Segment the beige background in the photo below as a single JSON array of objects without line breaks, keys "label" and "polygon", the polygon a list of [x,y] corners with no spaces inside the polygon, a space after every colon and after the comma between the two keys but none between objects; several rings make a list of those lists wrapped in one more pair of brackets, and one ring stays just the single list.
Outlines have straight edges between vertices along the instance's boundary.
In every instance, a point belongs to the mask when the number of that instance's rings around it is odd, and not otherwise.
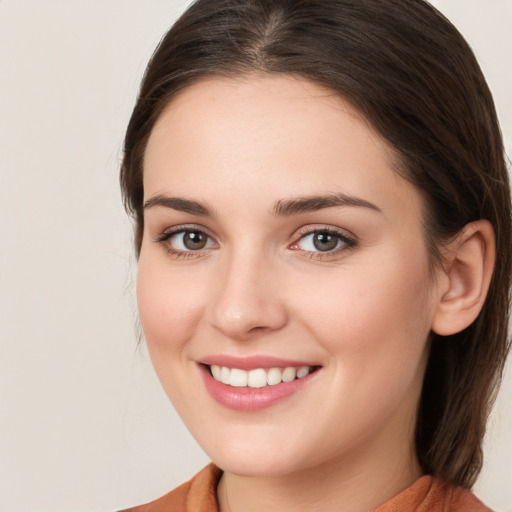
[{"label": "beige background", "polygon": [[[196,472],[207,460],[181,424],[156,381],[144,349],[136,349],[134,291],[135,264],[131,255],[130,226],[121,207],[117,176],[122,138],[144,66],[155,44],[187,2],[183,0],[0,0],[0,512],[53,512],[108,511],[146,501],[159,496]],[[474,47],[495,95],[509,154],[512,147],[512,30],[512,0],[438,0],[435,4],[456,23]],[[512,512],[512,374],[510,370],[491,421],[485,469],[476,489],[480,496],[500,512]]]}]

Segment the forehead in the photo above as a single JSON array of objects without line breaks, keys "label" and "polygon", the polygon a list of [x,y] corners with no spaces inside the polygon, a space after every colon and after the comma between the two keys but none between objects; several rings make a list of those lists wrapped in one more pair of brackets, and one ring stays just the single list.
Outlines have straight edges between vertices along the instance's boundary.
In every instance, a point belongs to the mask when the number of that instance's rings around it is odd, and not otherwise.
[{"label": "forehead", "polygon": [[218,134],[235,129],[239,130],[239,137],[252,135],[252,141],[266,139],[284,142],[301,136],[315,142],[321,137],[326,145],[332,142],[339,144],[343,142],[339,135],[346,135],[348,131],[357,131],[360,143],[382,146],[391,161],[393,152],[384,139],[378,135],[361,113],[337,93],[329,89],[292,75],[253,74],[230,78],[224,77],[208,77],[193,84],[182,91],[168,104],[155,124],[151,138],[157,132],[187,130],[188,137],[200,136],[204,142]]},{"label": "forehead", "polygon": [[147,145],[144,166],[145,199],[154,194],[171,191],[193,197],[200,193],[214,197],[223,188],[226,193],[236,190],[241,198],[261,196],[276,201],[282,196],[340,192],[360,195],[362,191],[369,196],[386,194],[393,200],[417,202],[418,195],[414,188],[394,171],[397,159],[387,143],[351,104],[330,90],[296,77],[263,75],[235,78],[213,77],[197,82],[180,93],[165,109],[155,125]]}]

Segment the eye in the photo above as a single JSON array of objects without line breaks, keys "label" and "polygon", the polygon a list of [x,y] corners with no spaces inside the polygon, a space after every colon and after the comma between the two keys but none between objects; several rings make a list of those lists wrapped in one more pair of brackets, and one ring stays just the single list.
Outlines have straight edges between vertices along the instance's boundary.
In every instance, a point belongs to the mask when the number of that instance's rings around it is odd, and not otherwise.
[{"label": "eye", "polygon": [[299,244],[303,250],[312,251],[316,250],[323,252],[331,251],[338,248],[341,244],[341,240],[340,240],[338,235],[327,232],[316,232],[305,236],[301,238]]},{"label": "eye", "polygon": [[184,251],[190,250],[191,251],[200,250],[206,247],[208,243],[209,239],[206,234],[199,231],[183,231],[172,236],[169,240],[172,243],[176,246],[176,249]]},{"label": "eye", "polygon": [[345,249],[354,247],[357,243],[352,239],[337,231],[330,229],[321,229],[307,232],[300,237],[297,242],[293,243],[290,249],[295,250],[299,250],[311,253],[329,253],[341,251]]},{"label": "eye", "polygon": [[189,253],[196,252],[216,246],[215,242],[204,231],[197,229],[187,229],[179,228],[179,229],[165,233],[158,237],[155,242],[164,244],[167,250],[172,254]]}]

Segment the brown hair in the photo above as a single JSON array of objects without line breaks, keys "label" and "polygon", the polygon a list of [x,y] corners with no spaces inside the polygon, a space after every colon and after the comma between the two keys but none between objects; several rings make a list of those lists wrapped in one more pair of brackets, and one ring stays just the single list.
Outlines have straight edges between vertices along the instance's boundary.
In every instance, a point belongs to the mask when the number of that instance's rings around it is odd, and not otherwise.
[{"label": "brown hair", "polygon": [[455,27],[424,0],[198,0],[192,4],[161,41],[148,66],[126,134],[121,180],[126,210],[134,216],[136,253],[140,251],[143,229],[143,156],[149,135],[162,110],[177,93],[198,80],[213,75],[233,76],[253,72],[293,74],[329,88],[353,104],[396,151],[400,165],[399,172],[422,192],[426,203],[425,234],[432,262],[440,263],[439,246],[473,220],[488,219],[496,233],[497,261],[487,300],[477,320],[465,330],[450,337],[431,336],[431,352],[420,403],[416,434],[416,450],[424,471],[469,488],[475,480],[482,466],[482,440],[488,415],[499,383],[510,344],[507,335],[511,273],[511,226],[510,193],[502,140],[491,94],[473,53]]}]

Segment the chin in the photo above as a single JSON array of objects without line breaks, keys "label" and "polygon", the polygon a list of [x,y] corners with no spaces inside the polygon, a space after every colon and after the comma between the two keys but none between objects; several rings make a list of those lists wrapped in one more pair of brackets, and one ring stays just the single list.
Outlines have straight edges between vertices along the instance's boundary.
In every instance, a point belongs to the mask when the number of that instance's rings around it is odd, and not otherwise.
[{"label": "chin", "polygon": [[243,477],[277,477],[284,476],[306,468],[298,467],[297,462],[290,457],[285,458],[281,453],[280,456],[267,457],[256,454],[252,454],[249,456],[239,456],[241,455],[223,453],[220,457],[212,459],[216,465],[220,467],[223,471]]},{"label": "chin", "polygon": [[242,436],[226,435],[223,440],[219,435],[213,440],[198,439],[200,445],[216,465],[226,472],[245,477],[265,477],[270,476],[275,477],[284,476],[311,467],[314,463],[312,455],[304,452],[304,442],[299,439],[288,439],[287,443],[282,442],[279,435],[267,436],[261,435],[257,441],[253,436],[248,435]]}]

